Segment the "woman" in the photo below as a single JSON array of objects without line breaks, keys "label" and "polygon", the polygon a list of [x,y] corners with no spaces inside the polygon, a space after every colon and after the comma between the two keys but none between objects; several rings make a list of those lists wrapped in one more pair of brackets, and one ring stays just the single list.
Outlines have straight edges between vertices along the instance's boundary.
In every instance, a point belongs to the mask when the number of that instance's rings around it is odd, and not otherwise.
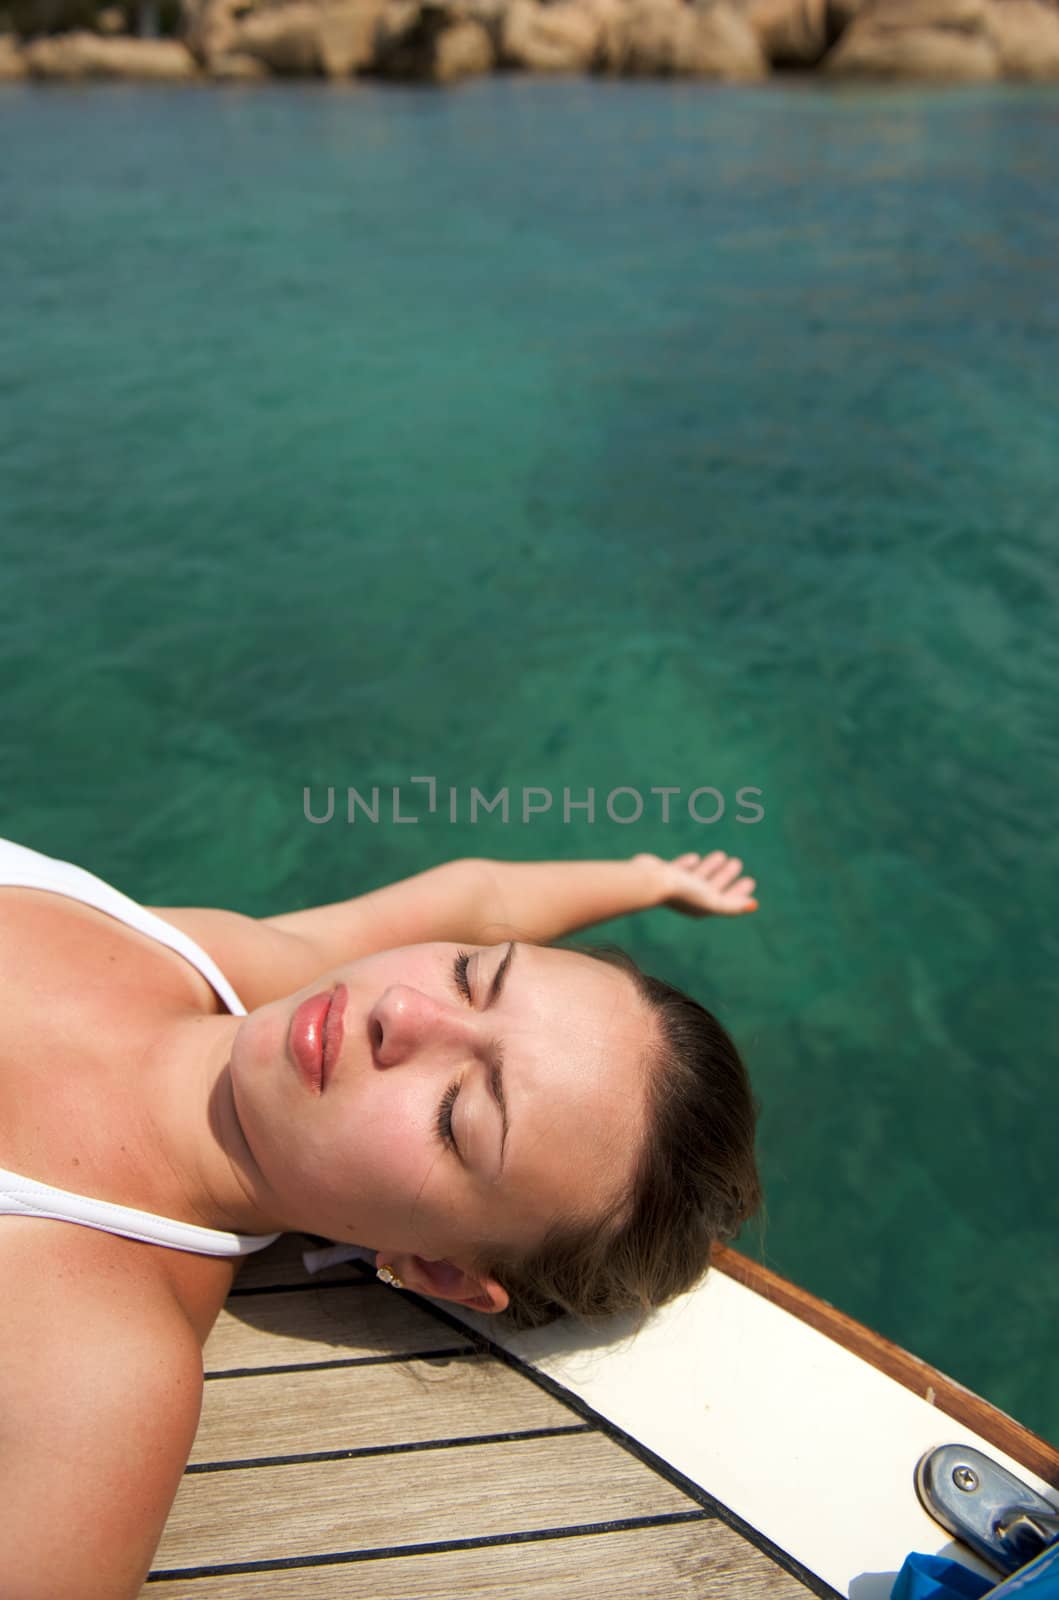
[{"label": "woman", "polygon": [[0,840],[0,959],[6,1001],[0,1031],[0,1269],[7,1291],[0,1382],[0,1590],[7,1600],[132,1600],[146,1575],[197,1428],[202,1388],[201,1347],[232,1285],[239,1257],[292,1229],[371,1247],[389,1280],[488,1312],[511,1309],[525,1322],[660,1303],[702,1276],[712,1239],[731,1237],[760,1199],[752,1147],[756,1108],[732,1042],[708,1012],[615,954],[550,948],[547,941],[627,912],[663,904],[693,915],[752,911],[754,882],[723,854],[576,863],[452,862],[354,900],[261,920],[219,910],[141,907],[83,870]]}]

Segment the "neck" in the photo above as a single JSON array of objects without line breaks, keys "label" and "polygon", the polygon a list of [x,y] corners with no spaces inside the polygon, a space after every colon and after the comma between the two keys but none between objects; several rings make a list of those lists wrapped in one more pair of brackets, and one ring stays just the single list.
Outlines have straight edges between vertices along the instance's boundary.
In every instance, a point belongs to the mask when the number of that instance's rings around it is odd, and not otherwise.
[{"label": "neck", "polygon": [[231,1044],[243,1018],[226,1014],[214,1016],[182,1016],[170,1022],[160,1035],[141,1083],[142,1148],[153,1182],[172,1198],[162,1208],[167,1215],[181,1216],[202,1226],[253,1235],[284,1231],[285,1223],[278,1215],[240,1127],[232,1092],[228,1062]]}]

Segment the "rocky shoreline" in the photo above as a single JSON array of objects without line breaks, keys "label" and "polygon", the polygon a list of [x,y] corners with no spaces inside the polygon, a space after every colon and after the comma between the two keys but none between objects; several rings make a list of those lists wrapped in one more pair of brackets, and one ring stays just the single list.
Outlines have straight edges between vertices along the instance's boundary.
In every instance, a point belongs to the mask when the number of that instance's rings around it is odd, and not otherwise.
[{"label": "rocky shoreline", "polygon": [[[159,13],[157,0],[135,0],[95,8],[91,0],[18,0],[7,16],[14,30],[0,35],[0,80],[260,81],[276,77],[367,78],[446,84],[497,71],[642,77],[690,77],[740,83],[761,82],[785,70],[818,73],[825,78],[948,82],[1059,81],[1059,0],[549,0],[218,0],[174,0],[171,14]],[[171,26],[172,37],[138,37],[146,29]]]}]

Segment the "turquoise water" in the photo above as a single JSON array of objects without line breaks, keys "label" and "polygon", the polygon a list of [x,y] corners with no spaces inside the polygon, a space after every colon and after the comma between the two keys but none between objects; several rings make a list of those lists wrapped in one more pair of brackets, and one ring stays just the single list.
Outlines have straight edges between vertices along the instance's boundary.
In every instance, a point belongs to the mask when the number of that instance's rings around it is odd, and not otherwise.
[{"label": "turquoise water", "polygon": [[[453,91],[310,85],[198,89],[0,87],[0,205],[7,269],[0,312],[4,833],[88,866],[145,901],[223,904],[258,914],[337,899],[457,854],[549,858],[724,847],[759,877],[761,912],[740,922],[689,922],[661,911],[606,930],[720,1012],[746,1051],[759,1096],[769,1224],[740,1247],[961,1380],[1048,1437],[1059,1438],[1056,1077],[1057,933],[1056,507],[1059,503],[1059,101],[1047,91],[845,92],[513,79]],[[343,820],[348,787],[398,786],[408,824]],[[512,818],[466,819],[471,787],[513,794]],[[610,821],[604,801],[619,786],[645,795],[640,822]],[[725,796],[721,821],[692,822],[685,797],[701,785]],[[314,827],[303,815],[303,786],[322,815],[329,784],[339,791],[334,821]],[[521,820],[521,789],[550,788],[554,810]],[[742,786],[762,790],[763,820],[739,823]],[[431,775],[442,793],[432,816],[411,777]],[[680,787],[667,826],[651,787]],[[598,818],[560,807],[595,788]]]}]

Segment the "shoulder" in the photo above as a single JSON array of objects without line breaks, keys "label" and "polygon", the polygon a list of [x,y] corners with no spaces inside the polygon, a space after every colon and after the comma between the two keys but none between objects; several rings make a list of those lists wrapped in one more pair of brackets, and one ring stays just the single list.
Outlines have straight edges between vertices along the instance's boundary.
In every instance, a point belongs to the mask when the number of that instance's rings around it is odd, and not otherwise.
[{"label": "shoulder", "polygon": [[140,1591],[179,1484],[198,1424],[202,1394],[202,1359],[198,1337],[161,1277],[129,1256],[68,1248],[66,1225],[27,1220],[20,1236],[5,1228],[3,1253],[7,1282],[0,1368],[0,1544],[5,1554],[5,1600],[132,1600]]},{"label": "shoulder", "polygon": [[144,907],[193,939],[210,956],[233,987],[248,1011],[293,993],[309,984],[329,965],[322,951],[307,937],[240,913],[215,908],[150,906]]}]

